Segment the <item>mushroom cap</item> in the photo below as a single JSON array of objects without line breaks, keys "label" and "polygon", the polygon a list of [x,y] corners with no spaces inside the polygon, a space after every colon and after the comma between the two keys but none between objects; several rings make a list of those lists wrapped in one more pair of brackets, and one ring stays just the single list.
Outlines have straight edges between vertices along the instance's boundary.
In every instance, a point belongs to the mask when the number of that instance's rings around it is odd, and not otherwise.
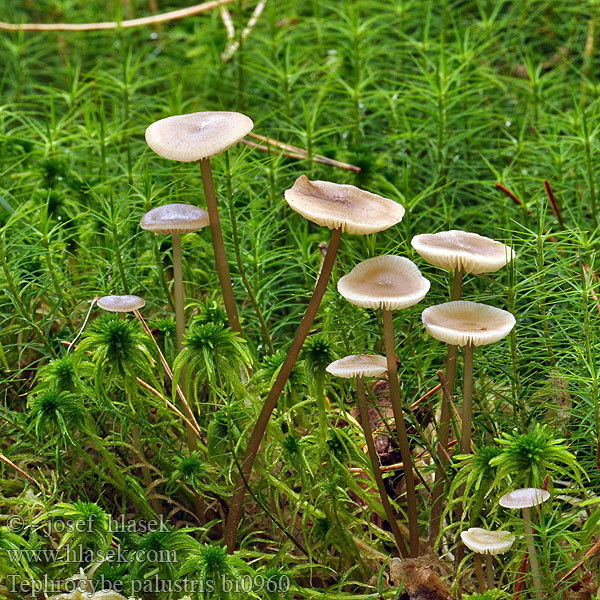
[{"label": "mushroom cap", "polygon": [[422,314],[422,321],[429,334],[434,338],[451,345],[464,346],[468,344],[475,346],[485,345],[493,343],[507,336],[515,325],[515,317],[507,311],[484,304],[467,301],[452,301],[426,308]]},{"label": "mushroom cap", "polygon": [[378,257],[365,260],[355,266],[351,272],[341,278],[338,282],[338,290],[341,295],[352,304],[367,308],[384,308],[390,310],[405,308],[420,302],[430,289],[430,282],[422,276],[417,266],[407,258],[394,255],[383,255]]},{"label": "mushroom cap", "polygon": [[145,305],[145,300],[138,296],[132,295],[109,295],[100,298],[97,302],[97,305],[104,310],[112,312],[130,312],[141,309]]},{"label": "mushroom cap", "polygon": [[157,207],[147,212],[142,218],[140,222],[140,227],[151,232],[161,234],[186,233],[195,232],[209,224],[209,214],[204,210],[192,205],[175,203],[176,204],[168,204]]},{"label": "mushroom cap", "polygon": [[155,122],[146,129],[145,138],[148,145],[155,153],[164,158],[177,161],[186,162],[196,161],[220,153],[236,143],[252,130],[254,124],[250,118],[240,113],[224,111],[206,111],[168,117]]},{"label": "mushroom cap", "polygon": [[506,508],[517,509],[527,508],[539,505],[545,502],[551,497],[547,490],[536,488],[522,488],[510,492],[501,497],[499,501],[500,505]]},{"label": "mushroom cap", "polygon": [[510,549],[515,540],[515,536],[509,532],[501,530],[495,531],[490,531],[480,528],[471,528],[461,532],[461,538],[466,547],[472,551],[481,554],[489,554],[494,555],[504,553]]},{"label": "mushroom cap", "polygon": [[364,354],[350,355],[333,362],[326,367],[326,371],[335,376],[345,378],[368,377],[373,377],[380,376],[387,372],[387,361],[385,356]]},{"label": "mushroom cap", "polygon": [[451,230],[432,234],[421,234],[413,237],[411,244],[418,254],[432,265],[449,270],[460,269],[467,273],[478,274],[495,272],[514,259],[514,251],[508,246],[486,237],[474,233],[457,230]]},{"label": "mushroom cap", "polygon": [[301,175],[295,182],[292,188],[285,191],[285,199],[293,210],[314,223],[333,229],[341,228],[343,232],[358,234],[365,234],[378,232],[386,229],[400,222],[404,216],[405,210],[400,204],[394,201],[360,189],[352,185],[340,184],[324,181],[310,181],[305,175]]}]

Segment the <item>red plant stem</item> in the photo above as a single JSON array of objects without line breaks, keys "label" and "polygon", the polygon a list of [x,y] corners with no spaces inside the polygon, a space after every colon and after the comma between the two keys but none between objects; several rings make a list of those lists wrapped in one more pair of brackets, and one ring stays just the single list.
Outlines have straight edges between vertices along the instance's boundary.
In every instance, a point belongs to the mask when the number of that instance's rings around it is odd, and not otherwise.
[{"label": "red plant stem", "polygon": [[235,550],[236,536],[242,513],[243,504],[246,492],[246,482],[251,474],[253,465],[272,413],[289,377],[313,322],[329,281],[339,246],[342,230],[334,229],[331,234],[327,255],[318,278],[317,282],[303,318],[299,325],[294,338],[273,385],[265,401],[250,437],[241,466],[241,471],[237,479],[227,521],[224,540],[228,553],[232,554]]},{"label": "red plant stem", "polygon": [[548,180],[544,180],[544,187],[550,206],[560,225],[563,229],[565,225],[563,217],[557,202],[550,184]]},{"label": "red plant stem", "polygon": [[34,479],[24,471],[16,465],[9,459],[7,457],[0,453],[0,460],[13,469],[18,473],[24,477],[27,481],[35,486],[46,495],[49,495],[49,492]]},{"label": "red plant stem", "polygon": [[[496,181],[495,187],[502,192],[512,200],[515,204],[519,206],[523,206],[522,202],[514,193],[509,190],[503,185],[497,182]],[[531,210],[527,209],[529,214],[532,215]]]}]

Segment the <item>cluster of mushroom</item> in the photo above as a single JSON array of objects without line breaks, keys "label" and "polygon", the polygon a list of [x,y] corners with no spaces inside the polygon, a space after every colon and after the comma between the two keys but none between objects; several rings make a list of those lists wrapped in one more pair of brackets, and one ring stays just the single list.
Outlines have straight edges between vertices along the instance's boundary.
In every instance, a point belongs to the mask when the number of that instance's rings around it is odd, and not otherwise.
[{"label": "cluster of mushroom", "polygon": [[[469,453],[472,415],[472,346],[492,343],[506,336],[512,329],[515,323],[514,317],[506,311],[482,304],[460,301],[460,286],[463,272],[475,274],[497,270],[513,257],[512,250],[504,245],[473,233],[458,231],[450,231],[436,234],[425,234],[414,237],[411,244],[423,258],[435,266],[455,270],[453,301],[424,309],[422,316],[423,323],[431,336],[450,345],[454,354],[453,367],[456,359],[456,346],[465,346],[465,387],[463,403],[461,450]],[[356,265],[352,271],[339,280],[338,290],[345,299],[358,306],[382,310],[386,357],[358,355],[347,357],[330,365],[329,370],[334,375],[355,377],[357,381],[358,399],[366,438],[371,437],[362,417],[364,397],[362,378],[373,374],[372,365],[378,364],[387,371],[392,406],[405,473],[410,540],[410,554],[414,556],[419,554],[419,536],[412,459],[407,437],[397,373],[393,324],[391,311],[409,307],[421,301],[429,291],[430,285],[413,262],[401,256],[385,255],[366,260]],[[449,420],[449,406],[443,401],[441,421],[447,428]],[[376,479],[379,471],[378,456],[372,455],[371,461]],[[393,530],[391,510],[387,517]],[[354,366],[354,371],[348,370],[349,365]],[[389,503],[381,497],[385,507]],[[455,378],[447,371],[447,377]]]},{"label": "cluster of mushroom", "polygon": [[[386,255],[364,260],[338,281],[338,292],[351,303],[368,309],[380,309],[383,317],[386,357],[361,354],[346,357],[331,364],[327,371],[337,376],[356,379],[357,398],[373,473],[392,532],[402,556],[419,555],[419,536],[414,473],[397,373],[392,311],[409,307],[423,300],[431,285],[411,260],[400,256]],[[171,235],[173,254],[173,278],[178,350],[182,350],[185,327],[185,311],[180,236],[209,226],[217,271],[230,328],[242,335],[224,247],[210,163],[210,156],[223,151],[243,138],[253,127],[252,120],[243,114],[231,112],[201,112],[169,117],[153,123],[146,131],[146,142],[160,157],[183,162],[199,161],[207,210],[188,204],[168,204],[152,209],[141,218],[140,227],[154,233]],[[315,223],[332,230],[327,252],[311,299],[281,368],[265,401],[249,440],[230,507],[225,539],[229,552],[233,550],[245,492],[245,482],[249,476],[270,418],[313,322],[330,277],[342,233],[365,234],[380,232],[401,222],[405,211],[399,203],[352,186],[323,181],[311,181],[302,174],[285,194],[285,199],[293,210]],[[469,453],[472,415],[472,352],[474,346],[488,344],[507,336],[516,322],[511,314],[498,308],[460,300],[463,273],[477,274],[496,271],[514,257],[509,247],[473,233],[451,231],[442,233],[419,235],[412,239],[413,248],[429,263],[455,272],[452,301],[423,310],[422,321],[431,336],[449,344],[446,377],[450,392],[453,385],[457,346],[463,346],[465,359],[461,451]],[[367,416],[364,377],[381,376],[386,373],[388,378],[396,430],[405,472],[410,551],[406,546],[385,490]],[[97,302],[101,308],[120,313],[132,311],[138,316],[144,301],[136,296],[107,296]],[[441,437],[447,436],[450,418],[448,403],[442,400]],[[436,485],[440,495],[442,477],[437,477]],[[192,413],[188,418],[195,424]]]}]

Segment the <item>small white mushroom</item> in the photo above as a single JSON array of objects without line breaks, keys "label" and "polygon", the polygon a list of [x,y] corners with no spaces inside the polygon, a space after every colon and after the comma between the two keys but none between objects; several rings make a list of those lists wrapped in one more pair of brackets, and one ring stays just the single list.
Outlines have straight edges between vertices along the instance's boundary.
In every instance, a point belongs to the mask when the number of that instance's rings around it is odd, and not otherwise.
[{"label": "small white mushroom", "polygon": [[145,300],[138,296],[132,295],[110,295],[101,297],[97,302],[97,305],[106,311],[119,313],[132,312],[145,306]]},{"label": "small white mushroom", "polygon": [[525,535],[528,551],[531,569],[531,574],[534,585],[534,594],[537,599],[541,599],[543,595],[539,565],[534,540],[533,530],[531,522],[530,508],[541,504],[547,501],[550,497],[549,491],[536,488],[522,488],[509,492],[500,498],[499,504],[505,508],[522,510]]},{"label": "small white mushroom", "polygon": [[326,367],[326,371],[335,376],[343,378],[370,377],[375,377],[383,375],[387,372],[387,366],[386,357],[378,355],[360,354],[356,355],[350,355],[333,362]]},{"label": "small white mushroom", "polygon": [[154,233],[165,234],[170,234],[172,239],[174,292],[176,324],[177,348],[179,352],[183,349],[183,340],[185,328],[185,313],[184,309],[185,303],[183,283],[181,248],[181,235],[194,232],[209,225],[209,216],[207,212],[193,205],[176,203],[156,207],[145,214],[140,221],[141,228]]},{"label": "small white mushroom", "polygon": [[157,154],[166,159],[183,162],[191,162],[207,158],[224,151],[239,141],[252,130],[254,125],[252,120],[244,114],[226,111],[205,111],[187,114],[171,116],[152,123],[146,130],[145,137],[148,146]]},{"label": "small white mushroom", "polygon": [[496,241],[478,234],[459,230],[452,230],[431,234],[421,234],[414,237],[411,242],[414,249],[429,263],[440,268],[474,274],[489,273],[497,271],[515,258],[514,251],[508,246]]},{"label": "small white mushroom", "polygon": [[352,304],[366,308],[392,310],[402,309],[413,305],[421,301],[430,289],[430,282],[422,276],[417,266],[407,258],[394,255],[383,255],[363,261],[354,267],[350,273],[342,277],[338,282],[338,290],[342,296]]},{"label": "small white mushroom", "polygon": [[460,346],[477,346],[490,344],[500,340],[510,333],[516,322],[514,316],[507,311],[483,304],[467,301],[455,301],[432,306],[425,309],[422,314],[422,321],[429,334],[436,339],[443,342]]},{"label": "small white mushroom", "polygon": [[340,184],[324,181],[310,181],[305,175],[301,175],[295,182],[292,188],[285,191],[285,198],[291,208],[307,219],[320,225],[333,229],[339,228],[348,233],[361,234],[373,233],[387,229],[401,221],[405,213],[405,209],[397,202],[363,190],[352,185]]},{"label": "small white mushroom", "polygon": [[473,377],[473,347],[490,344],[498,341],[508,335],[515,325],[515,318],[511,313],[488,305],[465,301],[453,301],[426,308],[422,314],[422,321],[426,329],[431,336],[450,345],[464,346],[464,378],[462,424],[462,430],[460,444],[460,451],[464,454],[469,453],[471,449],[472,405]]},{"label": "small white mushroom", "polygon": [[[492,555],[502,554],[510,549],[516,538],[510,532],[501,530],[493,531],[480,528],[469,528],[468,530],[461,532],[461,538],[465,546],[474,553],[486,555],[486,571],[488,588],[494,588],[494,581]],[[477,576],[479,583],[480,591],[484,591],[483,575],[481,572],[481,565],[479,560],[476,556],[475,560]]]}]

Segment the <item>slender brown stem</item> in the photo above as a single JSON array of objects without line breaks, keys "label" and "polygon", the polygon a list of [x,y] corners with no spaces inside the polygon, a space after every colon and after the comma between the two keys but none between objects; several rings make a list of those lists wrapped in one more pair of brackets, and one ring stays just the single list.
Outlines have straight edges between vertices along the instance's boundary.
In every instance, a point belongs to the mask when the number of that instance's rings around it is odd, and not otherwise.
[{"label": "slender brown stem", "polygon": [[[464,356],[464,376],[463,391],[462,424],[460,442],[460,454],[469,454],[471,450],[472,410],[473,376],[473,345],[467,344],[464,348],[463,352]],[[465,550],[464,545],[459,541],[455,556],[455,563],[457,567],[462,560]],[[458,492],[459,497],[462,497],[464,492],[464,485],[461,485]],[[464,506],[461,502],[457,511],[460,516]]]},{"label": "slender brown stem", "polygon": [[[457,346],[453,345],[449,345],[445,369],[445,377],[449,394],[452,396],[454,389],[457,353]],[[454,273],[453,283],[451,293],[451,301],[457,301],[461,299],[462,295],[463,270],[457,268]],[[442,410],[444,408],[442,403]]]},{"label": "slender brown stem", "polygon": [[390,396],[398,437],[401,456],[404,466],[407,497],[407,508],[410,539],[410,553],[411,557],[419,556],[419,536],[417,516],[417,508],[412,459],[405,425],[397,371],[393,323],[391,311],[382,308],[384,335],[384,340],[386,352],[388,377]]},{"label": "slender brown stem", "polygon": [[231,281],[222,234],[211,168],[209,157],[199,160],[207,208],[209,215],[211,237],[216,266],[224,303],[230,328],[237,333],[241,333],[241,328]]},{"label": "slender brown stem", "polygon": [[531,571],[531,575],[533,582],[534,588],[533,592],[536,599],[542,599],[543,597],[539,566],[534,540],[529,508],[523,508],[522,511],[523,516],[525,537],[527,546]]},{"label": "slender brown stem", "polygon": [[185,328],[184,295],[182,267],[181,245],[179,233],[171,233],[172,242],[173,262],[174,290],[176,325],[177,351],[180,352],[183,348],[183,340]]},{"label": "slender brown stem", "polygon": [[[428,542],[431,549],[435,543],[441,526],[444,483],[444,474],[447,456],[451,414],[450,407],[451,399],[454,389],[458,346],[449,344],[444,373],[445,385],[442,390],[441,411],[438,432],[438,445],[440,449],[440,462],[436,468],[435,479],[435,485],[432,496],[432,507],[430,519],[429,537]],[[462,269],[457,269],[454,273],[451,295],[451,301],[461,300],[463,273]]]},{"label": "slender brown stem", "polygon": [[[183,351],[183,346],[185,327],[185,312],[181,246],[181,237],[179,233],[172,233],[173,268],[174,288],[174,295],[176,323],[177,352]],[[195,432],[186,424],[186,435],[188,447],[192,453],[197,448],[197,444]],[[181,373],[182,380],[185,380],[185,366]]]},{"label": "slender brown stem", "polygon": [[341,229],[336,229],[332,231],[327,254],[312,295],[303,318],[299,325],[294,338],[273,385],[265,401],[250,437],[241,466],[241,472],[237,479],[227,521],[224,540],[229,554],[234,552],[237,531],[241,516],[246,489],[243,479],[248,480],[271,415],[287,381],[314,320],[319,306],[326,289],[336,257],[341,235]]},{"label": "slender brown stem", "polygon": [[486,567],[485,572],[486,570],[487,584],[489,590],[493,589],[495,585],[494,577],[493,558],[491,554],[486,554]]},{"label": "slender brown stem", "polygon": [[408,552],[403,538],[399,528],[391,505],[387,493],[381,473],[379,459],[373,440],[368,413],[363,378],[359,376],[356,380],[357,397],[360,414],[361,424],[364,434],[370,460],[374,476],[382,503],[399,551],[403,558],[408,557]]},{"label": "slender brown stem", "polygon": [[460,450],[461,454],[468,454],[471,450],[472,409],[473,379],[473,345],[467,344],[464,348],[464,379],[463,398],[462,421],[462,427],[460,443]]},{"label": "slender brown stem", "polygon": [[486,587],[485,582],[480,555],[476,553],[473,558],[474,562],[476,576],[478,584],[479,590],[482,594],[486,591]]},{"label": "slender brown stem", "polygon": [[449,455],[448,447],[450,422],[451,417],[450,413],[451,397],[447,383],[441,371],[437,371],[437,375],[442,385],[442,409],[439,427],[438,448],[438,455],[439,461],[436,467],[435,478],[435,483],[432,495],[428,543],[430,548],[433,549],[441,527],[441,522],[443,511],[443,502],[444,482],[447,477],[445,472],[445,468]]}]

